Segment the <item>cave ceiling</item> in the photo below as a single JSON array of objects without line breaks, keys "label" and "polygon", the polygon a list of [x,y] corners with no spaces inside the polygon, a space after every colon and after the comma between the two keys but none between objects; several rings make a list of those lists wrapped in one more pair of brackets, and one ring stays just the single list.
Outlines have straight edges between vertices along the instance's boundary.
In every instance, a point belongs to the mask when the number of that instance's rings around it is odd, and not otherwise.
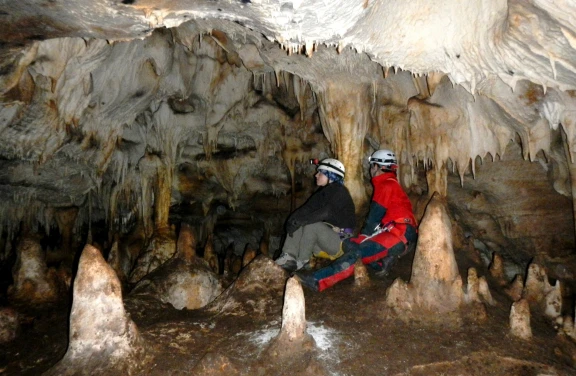
[{"label": "cave ceiling", "polygon": [[[291,207],[290,192],[302,185],[310,170],[303,162],[312,157],[334,155],[345,161],[355,201],[362,201],[362,161],[370,151],[384,145],[397,151],[405,168],[403,185],[418,187],[418,167],[430,166],[453,173],[461,186],[484,159],[499,159],[512,149],[524,160],[546,164],[546,171],[536,173],[563,199],[572,199],[571,169],[576,135],[576,2],[567,1],[494,0],[477,2],[445,1],[277,1],[273,0],[211,1],[27,1],[0,1],[0,133],[2,224],[9,227],[16,218],[55,227],[59,208],[79,207],[77,226],[98,218],[121,227],[138,216],[148,228],[167,222],[166,206],[178,204],[198,205],[203,214],[237,208],[251,216],[275,206],[283,217]],[[446,179],[446,173],[438,171],[437,180]],[[273,199],[284,198],[287,203],[274,203]]]}]

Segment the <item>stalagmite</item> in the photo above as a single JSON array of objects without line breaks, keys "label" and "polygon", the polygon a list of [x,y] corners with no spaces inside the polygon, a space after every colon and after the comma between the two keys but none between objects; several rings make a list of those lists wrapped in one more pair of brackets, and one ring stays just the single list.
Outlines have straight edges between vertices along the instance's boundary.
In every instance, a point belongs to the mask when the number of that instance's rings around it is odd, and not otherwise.
[{"label": "stalagmite", "polygon": [[544,269],[540,265],[533,263],[531,263],[528,268],[524,291],[523,292],[523,298],[527,300],[530,304],[532,306],[539,304],[544,298],[545,291],[549,290],[549,283]]},{"label": "stalagmite", "polygon": [[262,254],[271,258],[275,255],[270,254],[270,229],[267,227],[265,227],[263,235],[260,242],[259,249],[260,254]]},{"label": "stalagmite", "polygon": [[[462,280],[459,274],[452,246],[451,223],[447,213],[446,202],[436,193],[429,202],[419,228],[419,237],[415,254],[410,282],[406,285],[397,281],[388,289],[386,299],[388,306],[392,308],[400,315],[408,313],[426,318],[426,312],[433,311],[437,313],[447,313],[456,312],[465,299],[462,289]],[[440,316],[448,318],[445,314]]]},{"label": "stalagmite", "polygon": [[360,287],[368,285],[370,281],[367,269],[365,265],[363,264],[361,259],[358,259],[355,264],[354,269],[354,282],[355,286]]},{"label": "stalagmite", "polygon": [[17,311],[12,308],[8,307],[0,307],[0,344],[6,343],[11,341],[15,339],[20,329],[19,315]]},{"label": "stalagmite", "polygon": [[[231,279],[232,277],[232,267],[234,252],[234,244],[232,241],[226,248],[224,252],[223,273],[225,279]],[[237,275],[235,273],[234,277]]]},{"label": "stalagmite", "polygon": [[287,282],[286,290],[284,300],[284,304],[282,318],[282,328],[280,334],[280,336],[285,338],[292,342],[299,339],[304,339],[306,336],[305,302],[302,287],[294,278],[290,278]]},{"label": "stalagmite", "polygon": [[544,300],[544,315],[551,319],[555,320],[561,317],[562,311],[562,292],[561,281],[557,281],[550,289],[546,294]]},{"label": "stalagmite", "polygon": [[17,258],[13,270],[13,283],[8,289],[8,296],[10,300],[15,302],[37,304],[54,302],[59,298],[58,293],[57,282],[54,278],[50,278],[55,274],[50,274],[45,261],[45,253],[41,246],[39,237],[34,234],[25,234],[17,245],[16,250]]},{"label": "stalagmite", "polygon": [[528,340],[532,338],[532,333],[530,321],[530,309],[528,301],[526,299],[522,299],[518,301],[513,303],[511,308],[510,317],[510,334],[521,339]]},{"label": "stalagmite", "polygon": [[514,301],[518,301],[522,298],[522,294],[524,290],[524,286],[523,279],[521,275],[516,275],[516,276],[509,287],[505,289],[505,291],[510,298]]},{"label": "stalagmite", "polygon": [[529,265],[525,288],[521,296],[528,301],[532,309],[537,310],[542,313],[547,317],[553,320],[557,319],[561,316],[562,308],[562,290],[561,281],[556,281],[555,285],[550,284],[544,268],[537,264],[533,263]]},{"label": "stalagmite", "polygon": [[569,315],[565,315],[563,321],[562,330],[565,334],[571,338],[576,341],[576,319]]},{"label": "stalagmite", "polygon": [[214,249],[213,233],[210,233],[207,238],[204,250],[204,258],[214,273],[219,274],[219,264],[218,257]]},{"label": "stalagmite", "polygon": [[63,359],[47,372],[46,376],[67,375],[122,374],[134,374],[139,367],[143,365],[143,342],[134,323],[129,318],[124,308],[120,283],[115,273],[105,261],[99,250],[90,245],[86,245],[79,260],[78,271],[74,282],[72,307],[70,315],[69,344],[67,351]]},{"label": "stalagmite", "polygon": [[[471,267],[468,271],[468,276],[467,281],[466,292],[463,297],[466,304],[464,315],[477,321],[485,321],[488,317],[484,303],[488,303],[484,299],[485,293],[481,288],[481,281],[485,281],[484,277],[478,278],[477,272],[475,268]],[[483,288],[488,289],[487,283]],[[488,295],[490,294],[488,290]]]},{"label": "stalagmite", "polygon": [[58,224],[59,229],[61,236],[61,251],[71,259],[75,258],[74,257],[73,248],[73,232],[78,212],[78,207],[71,207],[73,208],[61,209],[55,211],[55,218]]},{"label": "stalagmite", "polygon": [[469,268],[468,270],[467,287],[466,295],[464,296],[466,303],[476,302],[480,302],[479,291],[479,282],[476,270],[475,268]]},{"label": "stalagmite", "polygon": [[489,267],[489,271],[492,277],[502,285],[505,285],[507,282],[505,277],[503,260],[502,256],[495,252],[493,254],[492,261]]},{"label": "stalagmite", "polygon": [[490,305],[495,305],[496,303],[491,294],[488,283],[485,277],[483,276],[479,278],[479,287],[478,291],[481,298],[484,302]]},{"label": "stalagmite", "polygon": [[257,250],[254,248],[248,243],[245,248],[242,259],[242,266],[244,267],[254,259],[257,255]]},{"label": "stalagmite", "polygon": [[181,226],[177,241],[176,250],[177,257],[184,260],[188,262],[192,261],[196,256],[196,236],[194,231],[191,226],[184,222]]},{"label": "stalagmite", "polygon": [[115,272],[122,285],[126,282],[127,278],[126,273],[122,264],[122,260],[119,249],[119,235],[116,234],[114,237],[113,243],[109,251],[107,261],[110,266]]},{"label": "stalagmite", "polygon": [[304,295],[301,284],[294,278],[290,278],[287,282],[284,297],[284,304],[282,314],[282,324],[279,335],[273,339],[269,346],[265,351],[271,357],[279,362],[289,360],[295,356],[315,347],[315,341],[306,331],[307,324],[305,314],[305,304]]}]

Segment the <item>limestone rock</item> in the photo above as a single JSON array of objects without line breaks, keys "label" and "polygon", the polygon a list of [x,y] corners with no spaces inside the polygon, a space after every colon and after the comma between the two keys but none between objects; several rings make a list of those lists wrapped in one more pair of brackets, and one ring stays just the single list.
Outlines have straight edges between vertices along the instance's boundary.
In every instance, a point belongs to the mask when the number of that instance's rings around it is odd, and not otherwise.
[{"label": "limestone rock", "polygon": [[200,258],[195,258],[188,262],[179,258],[173,258],[141,280],[132,291],[131,294],[147,294],[152,296],[164,303],[169,303],[177,309],[196,309],[204,307],[215,299],[222,291],[222,286],[218,277],[208,265],[206,261]]},{"label": "limestone rock", "polygon": [[173,256],[176,250],[176,243],[175,234],[170,229],[166,228],[157,231],[154,235],[145,251],[138,257],[135,268],[129,278],[129,283],[136,283],[139,281],[145,276],[153,271]]},{"label": "limestone rock", "polygon": [[216,312],[222,315],[234,315],[243,316],[248,315],[256,317],[266,317],[267,314],[277,314],[281,303],[281,298],[284,292],[286,277],[285,271],[277,265],[269,258],[263,255],[259,255],[241,271],[236,280],[217,298],[206,309],[211,312]]},{"label": "limestone rock", "polygon": [[191,375],[227,376],[235,376],[241,374],[235,365],[224,355],[220,354],[216,354],[212,352],[208,352],[203,356],[197,364],[193,367]]},{"label": "limestone rock", "polygon": [[361,259],[358,259],[355,264],[354,269],[354,282],[355,286],[360,287],[368,285],[370,281],[368,273],[366,266],[362,263]]},{"label": "limestone rock", "polygon": [[73,300],[70,318],[69,345],[64,358],[48,371],[45,375],[88,375],[121,374],[131,375],[136,373],[141,365],[144,353],[142,340],[135,325],[128,316],[124,308],[120,283],[113,269],[106,263],[99,250],[90,245],[86,245],[79,260],[78,269],[73,288]]}]

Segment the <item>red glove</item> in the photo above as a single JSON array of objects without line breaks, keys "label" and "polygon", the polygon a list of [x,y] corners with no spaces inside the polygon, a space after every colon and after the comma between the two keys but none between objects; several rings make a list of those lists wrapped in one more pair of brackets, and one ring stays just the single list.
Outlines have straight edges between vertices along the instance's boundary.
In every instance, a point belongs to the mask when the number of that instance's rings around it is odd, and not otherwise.
[{"label": "red glove", "polygon": [[364,240],[368,238],[368,236],[364,234],[361,234],[356,237],[348,239],[354,243],[359,244],[363,242]]}]

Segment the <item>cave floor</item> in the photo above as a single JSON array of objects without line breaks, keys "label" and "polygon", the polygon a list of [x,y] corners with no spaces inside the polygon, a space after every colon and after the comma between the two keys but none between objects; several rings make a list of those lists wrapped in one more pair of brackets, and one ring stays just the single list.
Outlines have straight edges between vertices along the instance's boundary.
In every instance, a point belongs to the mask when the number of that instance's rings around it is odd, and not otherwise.
[{"label": "cave floor", "polygon": [[[407,258],[401,260],[389,277],[377,277],[370,272],[370,284],[358,288],[350,278],[321,293],[304,290],[308,331],[317,344],[315,352],[297,356],[279,366],[263,351],[281,329],[282,298],[269,303],[267,310],[275,313],[266,318],[215,314],[202,311],[177,310],[151,301],[128,302],[126,306],[146,343],[148,355],[142,375],[184,375],[195,374],[220,375],[450,375],[576,375],[574,343],[559,335],[551,323],[543,317],[532,315],[531,324],[534,339],[526,342],[508,335],[511,300],[490,285],[497,304],[487,308],[487,320],[478,320],[463,314],[460,323],[408,321],[391,316],[385,307],[385,292],[395,278],[409,279],[412,261]],[[56,310],[23,313],[21,333],[12,343],[0,345],[0,375],[39,375],[54,365],[66,353],[68,309],[63,307]],[[202,359],[203,368],[197,368]]]}]

